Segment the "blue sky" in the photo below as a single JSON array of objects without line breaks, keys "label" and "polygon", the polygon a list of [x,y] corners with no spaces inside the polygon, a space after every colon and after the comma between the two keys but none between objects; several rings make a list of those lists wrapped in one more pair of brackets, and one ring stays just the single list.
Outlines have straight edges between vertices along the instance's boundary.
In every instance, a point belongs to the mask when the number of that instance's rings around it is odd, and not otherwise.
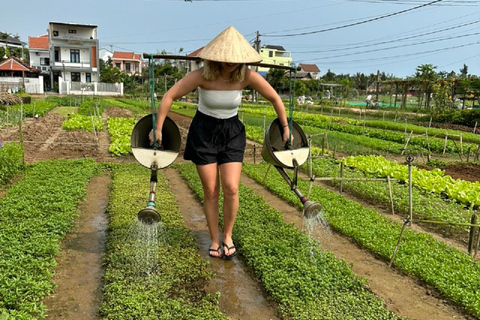
[{"label": "blue sky", "polygon": [[0,31],[19,35],[22,41],[27,42],[29,37],[45,34],[50,21],[98,25],[100,46],[110,50],[155,53],[164,50],[173,54],[183,48],[184,53],[189,53],[204,45],[224,29],[232,25],[252,42],[258,30],[262,45],[280,45],[290,52],[295,63],[316,63],[323,75],[328,69],[336,73],[375,73],[379,70],[400,77],[413,75],[417,66],[429,63],[437,67],[437,71],[458,72],[466,63],[470,74],[480,75],[480,1],[470,0],[445,0],[436,2],[420,0],[193,0],[189,2],[182,0],[146,0],[126,1],[86,0],[40,1],[28,0],[20,3],[12,2],[3,3],[0,15]]}]

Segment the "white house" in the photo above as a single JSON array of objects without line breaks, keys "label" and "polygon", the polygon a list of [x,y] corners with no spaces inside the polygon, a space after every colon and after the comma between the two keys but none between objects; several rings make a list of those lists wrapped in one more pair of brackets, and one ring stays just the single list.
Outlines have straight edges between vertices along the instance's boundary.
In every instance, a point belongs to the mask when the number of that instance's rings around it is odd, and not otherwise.
[{"label": "white house", "polygon": [[62,82],[66,81],[88,83],[99,82],[99,52],[98,27],[94,25],[88,25],[71,23],[49,22],[48,34],[51,72],[50,79],[52,87],[59,82],[59,78],[62,78]]}]

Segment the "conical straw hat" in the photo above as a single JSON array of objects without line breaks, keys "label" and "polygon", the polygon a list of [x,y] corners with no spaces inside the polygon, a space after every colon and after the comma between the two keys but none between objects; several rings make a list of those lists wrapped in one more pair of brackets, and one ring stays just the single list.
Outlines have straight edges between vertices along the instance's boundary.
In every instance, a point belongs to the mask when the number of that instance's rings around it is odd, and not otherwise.
[{"label": "conical straw hat", "polygon": [[263,59],[260,56],[244,37],[234,27],[230,26],[218,35],[204,47],[198,55],[202,59],[221,62],[236,63],[254,63],[259,62]]}]

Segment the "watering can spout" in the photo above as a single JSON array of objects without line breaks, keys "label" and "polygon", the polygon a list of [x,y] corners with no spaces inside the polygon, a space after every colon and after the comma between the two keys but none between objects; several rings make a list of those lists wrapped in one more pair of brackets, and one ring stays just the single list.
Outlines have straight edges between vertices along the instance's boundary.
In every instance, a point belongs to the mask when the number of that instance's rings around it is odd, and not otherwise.
[{"label": "watering can spout", "polygon": [[304,208],[304,212],[303,214],[305,218],[310,219],[315,219],[321,212],[323,208],[323,206],[319,203],[308,200],[304,202],[303,201]]},{"label": "watering can spout", "polygon": [[155,224],[161,221],[161,217],[157,210],[152,206],[147,206],[147,207],[139,211],[137,215],[138,220],[144,224],[150,225]]}]

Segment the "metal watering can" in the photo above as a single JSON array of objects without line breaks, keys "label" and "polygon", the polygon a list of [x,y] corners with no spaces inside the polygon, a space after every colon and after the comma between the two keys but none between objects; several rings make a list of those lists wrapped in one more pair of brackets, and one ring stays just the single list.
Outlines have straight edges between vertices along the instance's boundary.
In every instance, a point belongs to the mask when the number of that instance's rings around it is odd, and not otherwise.
[{"label": "metal watering can", "polygon": [[154,126],[154,115],[150,114],[140,119],[135,125],[131,135],[131,146],[132,152],[136,160],[143,166],[151,170],[149,199],[146,207],[138,212],[137,216],[138,220],[145,224],[153,224],[161,221],[161,217],[159,213],[156,209],[155,198],[155,190],[157,182],[157,171],[170,165],[174,162],[180,152],[181,142],[181,135],[178,127],[171,118],[166,117],[162,129],[162,144],[160,147],[152,146],[150,143],[149,135]]},{"label": "metal watering can", "polygon": [[[264,160],[274,166],[300,200],[304,206],[303,214],[305,218],[312,219],[318,216],[322,209],[322,204],[311,201],[298,190],[297,185],[298,169],[308,158],[310,150],[307,138],[300,126],[294,121],[290,119],[289,124],[292,139],[285,145],[283,142],[283,130],[280,121],[277,117],[269,126],[266,131],[262,151],[262,156]],[[285,168],[294,169],[294,176],[293,181],[286,172]]]}]

